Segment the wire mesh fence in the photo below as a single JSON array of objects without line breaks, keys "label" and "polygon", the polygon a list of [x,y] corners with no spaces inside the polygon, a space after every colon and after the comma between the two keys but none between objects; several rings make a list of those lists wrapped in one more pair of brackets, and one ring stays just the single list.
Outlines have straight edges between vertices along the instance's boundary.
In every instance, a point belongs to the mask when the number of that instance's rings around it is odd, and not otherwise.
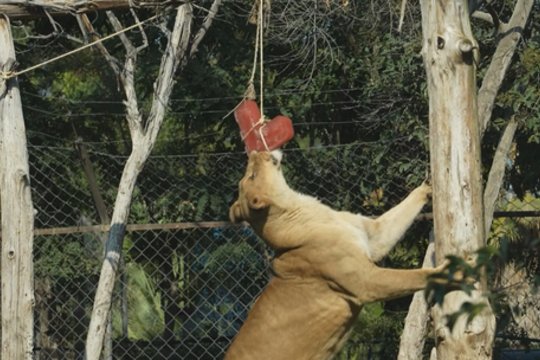
[{"label": "wire mesh fence", "polygon": [[[249,227],[227,223],[228,208],[237,195],[237,182],[242,176],[246,160],[244,153],[150,157],[139,179],[131,209],[130,220],[123,247],[123,259],[115,290],[109,331],[106,337],[105,358],[122,359],[220,359],[245,318],[251,305],[271,275],[270,264],[272,253]],[[103,206],[110,215],[126,156],[113,155],[91,146],[86,149],[30,146],[30,157],[36,233],[34,254],[36,304],[35,309],[36,359],[82,359],[93,299],[98,281],[106,233],[101,225],[104,220],[98,209]],[[379,214],[395,204],[425,178],[427,161],[425,152],[412,151],[405,139],[396,139],[391,143],[366,143],[285,151],[285,174],[294,189],[318,197],[323,203],[369,215]],[[532,249],[526,263],[515,261],[498,273],[498,285],[501,289],[499,347],[524,348],[540,335],[538,302],[531,285],[538,270],[537,260],[538,218],[520,219],[505,218],[498,220],[496,240],[506,239],[520,249]],[[366,343],[354,337],[340,356],[344,359],[382,359],[394,355],[387,342],[399,344],[399,332],[377,333],[377,339]],[[499,208],[506,210],[540,209],[540,202],[531,196],[519,201],[504,197]],[[412,229],[414,241],[425,245],[431,223],[421,222]],[[399,327],[404,317],[401,309],[396,323],[383,328]]]},{"label": "wire mesh fence", "polygon": [[[114,358],[136,359],[161,358],[221,358],[223,351],[239,327],[253,298],[259,294],[268,276],[268,258],[261,244],[247,227],[230,227],[166,231],[137,231],[127,233],[123,264],[115,295],[112,316],[112,335]],[[64,353],[63,358],[79,358],[82,354],[86,331],[98,278],[100,257],[94,244],[102,241],[99,235],[78,234],[42,237],[36,245],[36,295],[36,312],[38,340],[47,345],[37,347],[43,358],[47,358],[48,348]],[[53,248],[63,252],[62,257],[70,256],[72,263],[59,263],[50,257]]]}]

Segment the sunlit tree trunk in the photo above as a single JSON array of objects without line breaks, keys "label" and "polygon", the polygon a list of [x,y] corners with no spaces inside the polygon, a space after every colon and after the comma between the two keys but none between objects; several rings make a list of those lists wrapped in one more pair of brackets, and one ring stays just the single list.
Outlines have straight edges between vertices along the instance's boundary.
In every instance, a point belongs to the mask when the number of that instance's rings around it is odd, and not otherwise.
[{"label": "sunlit tree trunk", "polygon": [[[494,13],[489,14],[476,11],[473,16],[487,21],[493,25],[498,34],[498,43],[489,66],[485,72],[481,87],[478,92],[477,104],[479,129],[481,139],[491,119],[495,100],[506,74],[532,9],[533,0],[516,0],[511,17],[507,23],[495,17]],[[486,183],[486,187],[484,191],[484,220],[486,236],[490,230],[496,203],[503,180],[507,157],[513,142],[513,137],[517,128],[517,121],[513,116],[502,135],[495,154]],[[399,360],[407,359],[414,360],[419,358],[423,347],[428,319],[428,309],[421,295],[415,295],[405,325],[406,336],[402,337],[400,347]]]},{"label": "sunlit tree trunk", "polygon": [[[470,27],[468,3],[464,0],[446,1],[422,0],[423,47],[422,52],[427,75],[429,97],[430,157],[433,188],[433,213],[437,263],[444,261],[445,256],[451,254],[471,259],[475,251],[485,244],[482,183],[480,155],[480,138],[477,109],[475,59],[478,49]],[[469,295],[461,291],[452,291],[446,296],[442,305],[434,307],[432,312],[435,326],[436,349],[434,353],[437,359],[491,359],[495,328],[495,318],[484,293],[486,286],[485,282],[476,284],[476,290]],[[446,316],[459,311],[465,302],[485,305],[484,310],[471,322],[467,322],[467,314],[460,316],[451,331],[447,325]]]},{"label": "sunlit tree trunk", "polygon": [[[145,122],[139,110],[135,81],[137,55],[146,45],[137,47],[124,35],[119,35],[127,55],[122,69],[119,64],[102,44],[98,47],[120,80],[125,94],[125,103],[132,144],[132,151],[126,163],[120,182],[111,222],[111,227],[105,250],[105,260],[103,261],[86,342],[86,360],[98,360],[102,351],[107,321],[111,309],[113,289],[122,253],[122,243],[130,210],[131,202],[137,178],[153,148],[166,113],[169,100],[175,81],[176,70],[183,67],[194,54],[211,25],[222,0],[214,0],[198,31],[192,33],[193,13],[193,5],[189,3],[182,4],[178,7],[173,27],[170,33],[167,46],[161,59],[160,70],[154,85],[152,105]],[[119,31],[122,27],[117,17],[111,12],[107,12],[107,17],[115,30]],[[90,22],[86,21],[87,26],[91,26]]]},{"label": "sunlit tree trunk", "polygon": [[[127,55],[125,63],[125,72],[120,73],[126,97],[127,117],[133,144],[131,153],[124,168],[120,182],[111,222],[111,227],[105,250],[105,258],[103,262],[86,343],[86,358],[90,360],[98,360],[101,353],[112,301],[112,295],[121,255],[122,244],[136,181],[154,145],[159,130],[164,118],[166,106],[174,83],[173,78],[177,67],[180,62],[189,41],[192,16],[191,4],[180,5],[177,13],[174,27],[167,48],[163,57],[159,75],[155,85],[156,93],[151,112],[145,127],[142,121],[138,106],[133,77],[137,51],[126,37],[122,39],[126,49]],[[109,14],[109,19],[114,26],[119,27],[118,21],[113,14]]]}]

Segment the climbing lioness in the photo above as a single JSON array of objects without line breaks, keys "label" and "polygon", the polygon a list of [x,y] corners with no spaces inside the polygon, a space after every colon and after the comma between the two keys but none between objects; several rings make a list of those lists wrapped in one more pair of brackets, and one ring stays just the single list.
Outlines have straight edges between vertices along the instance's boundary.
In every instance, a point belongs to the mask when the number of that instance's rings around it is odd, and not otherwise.
[{"label": "climbing lioness", "polygon": [[230,208],[230,219],[234,222],[247,221],[261,238],[276,251],[273,266],[274,276],[255,303],[243,325],[226,354],[225,359],[274,360],[330,359],[341,349],[362,306],[370,302],[403,296],[424,288],[428,277],[441,269],[396,270],[378,267],[375,263],[388,253],[401,237],[430,197],[431,189],[426,183],[417,188],[401,203],[378,218],[374,219],[344,211],[333,210],[312,197],[298,193],[289,187],[281,171],[282,152],[254,152],[250,153],[246,172],[239,184],[239,198]]}]

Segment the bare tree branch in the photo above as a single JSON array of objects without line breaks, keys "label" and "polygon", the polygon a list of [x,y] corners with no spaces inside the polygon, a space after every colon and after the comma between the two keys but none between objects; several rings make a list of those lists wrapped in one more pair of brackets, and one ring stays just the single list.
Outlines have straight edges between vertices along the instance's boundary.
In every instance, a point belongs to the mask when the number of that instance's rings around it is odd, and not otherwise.
[{"label": "bare tree branch", "polygon": [[494,20],[490,13],[485,12],[477,10],[471,15],[473,18],[481,20],[487,22],[492,25],[495,25]]},{"label": "bare tree branch", "polygon": [[[131,41],[127,36],[125,33],[120,33],[119,37],[128,55],[128,57],[132,56],[136,56],[136,50]],[[113,27],[113,29],[117,32],[121,31],[123,27],[123,26],[114,13],[114,12],[110,11],[106,11],[106,14],[109,21]]]},{"label": "bare tree branch", "polygon": [[[123,68],[120,74],[120,78],[126,95],[124,102],[127,112],[127,118],[133,142],[139,141],[142,133],[142,124],[143,120],[138,107],[137,96],[135,85],[135,65],[137,61],[138,50],[128,38],[126,34],[122,33],[120,36],[121,41],[126,51],[126,57]],[[107,11],[106,14],[115,31],[118,32],[122,29],[122,25],[112,11]]]},{"label": "bare tree branch", "polygon": [[137,47],[137,51],[139,52],[147,48],[149,44],[148,39],[148,38],[140,20],[135,11],[131,8],[130,11],[133,17],[136,24],[139,24],[139,29],[142,40],[142,44],[141,45]]},{"label": "bare tree branch", "polygon": [[482,11],[476,10],[472,13],[471,17],[490,23],[494,28],[496,35],[500,32],[501,27],[505,25],[505,24],[501,22],[499,18],[497,13],[490,2],[486,2],[485,7],[488,12],[487,13]]},{"label": "bare tree branch", "polygon": [[511,146],[512,146],[514,135],[518,126],[518,122],[512,117],[505,130],[498,144],[488,177],[484,192],[484,209],[485,233],[488,234],[492,224],[496,204],[504,176],[506,167],[506,163]]},{"label": "bare tree branch", "polygon": [[400,14],[398,28],[398,32],[402,32],[401,31],[403,25],[405,14],[407,4],[407,0],[402,0],[401,3]]},{"label": "bare tree branch", "polygon": [[162,122],[174,83],[174,73],[186,54],[188,48],[191,32],[191,26],[193,18],[193,10],[191,4],[185,4],[180,7],[171,37],[162,60],[160,68],[160,72],[154,85],[155,90],[145,132],[145,136],[153,143],[157,136],[157,134]]},{"label": "bare tree branch", "polygon": [[[445,1],[421,0],[422,15],[423,45],[422,53],[426,70],[429,99],[429,121],[430,159],[433,190],[433,214],[436,243],[436,253],[437,263],[441,263],[448,254],[469,258],[478,249],[485,245],[484,223],[477,220],[483,218],[481,161],[476,96],[476,75],[473,50],[477,47],[471,27],[467,0]],[[432,310],[435,334],[437,338],[436,349],[438,360],[449,359],[457,354],[464,359],[491,359],[496,320],[491,307],[485,296],[485,281],[480,281],[475,284],[475,289],[469,292],[455,291],[446,294],[441,305],[434,306]],[[484,308],[471,322],[464,316],[458,317],[451,331],[447,325],[448,315],[460,310],[465,303],[473,303]]]},{"label": "bare tree branch", "polygon": [[515,6],[512,17],[506,26],[501,26],[501,38],[494,54],[491,62],[486,72],[480,89],[478,93],[478,114],[480,135],[482,137],[490,121],[497,94],[501,86],[503,80],[510,65],[517,45],[521,37],[521,33],[526,24],[533,6],[534,0],[518,0]]},{"label": "bare tree branch", "polygon": [[75,17],[76,19],[82,34],[83,35],[84,43],[88,43],[92,37],[93,34],[89,34],[89,27],[86,25],[89,24],[91,29],[91,24],[86,14],[77,14]]},{"label": "bare tree branch", "polygon": [[191,47],[189,57],[192,58],[197,51],[200,43],[206,34],[212,23],[215,17],[222,2],[222,0],[214,0],[214,1],[201,27],[197,33],[194,37],[193,43]]},{"label": "bare tree branch", "polygon": [[[127,112],[127,119],[132,139],[137,138],[141,128],[142,117],[139,111],[134,83],[133,61],[132,57],[138,53],[123,33],[121,38],[123,43],[126,48],[126,60],[122,69],[119,65],[119,60],[112,56],[103,43],[95,44],[119,79],[127,98],[124,102]],[[83,26],[91,35],[94,40],[99,39],[91,23],[86,14],[79,15],[79,17]],[[111,13],[109,19],[115,31],[119,31],[122,27],[117,18]]]}]

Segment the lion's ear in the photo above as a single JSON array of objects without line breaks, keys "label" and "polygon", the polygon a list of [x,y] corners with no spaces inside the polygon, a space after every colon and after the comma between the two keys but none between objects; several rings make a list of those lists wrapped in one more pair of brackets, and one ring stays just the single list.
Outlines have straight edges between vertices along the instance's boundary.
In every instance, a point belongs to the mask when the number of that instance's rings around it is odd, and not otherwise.
[{"label": "lion's ear", "polygon": [[269,206],[270,206],[270,201],[268,197],[262,194],[254,192],[246,193],[246,197],[248,201],[248,204],[251,209],[258,210],[265,208]]}]

